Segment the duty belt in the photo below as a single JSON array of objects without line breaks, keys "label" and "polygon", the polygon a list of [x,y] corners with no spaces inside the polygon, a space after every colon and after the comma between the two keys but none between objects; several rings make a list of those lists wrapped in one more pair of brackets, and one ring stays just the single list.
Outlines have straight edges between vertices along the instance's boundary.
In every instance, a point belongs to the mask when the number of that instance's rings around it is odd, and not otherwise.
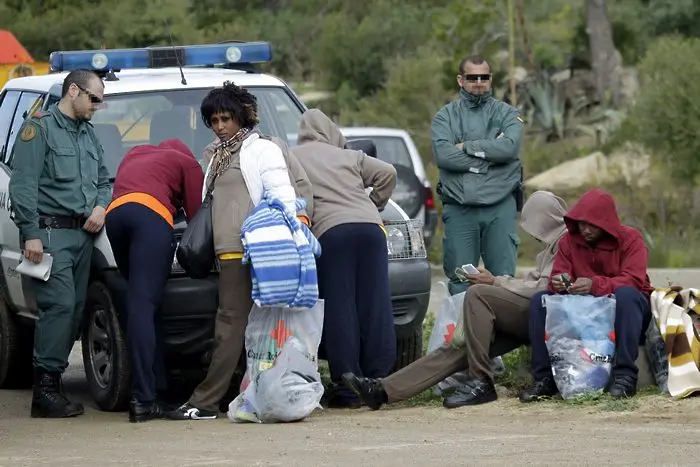
[{"label": "duty belt", "polygon": [[40,214],[39,223],[40,228],[63,229],[81,229],[88,218],[83,217],[61,216]]}]

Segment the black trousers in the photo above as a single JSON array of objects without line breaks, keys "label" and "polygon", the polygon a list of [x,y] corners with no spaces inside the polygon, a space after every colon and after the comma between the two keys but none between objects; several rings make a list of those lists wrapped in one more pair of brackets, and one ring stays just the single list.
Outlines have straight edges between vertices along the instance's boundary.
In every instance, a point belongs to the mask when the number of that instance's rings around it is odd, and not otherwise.
[{"label": "black trousers", "polygon": [[173,232],[171,226],[158,214],[149,208],[137,203],[127,203],[109,212],[105,220],[106,231],[120,272],[128,280],[128,288],[126,304],[126,335],[132,370],[131,390],[132,398],[141,403],[154,402],[157,389],[165,389],[165,373],[160,336],[160,318],[158,312],[161,304],[163,291],[170,273],[174,252]]},{"label": "black trousers", "polygon": [[[323,335],[322,340],[330,370],[332,383],[340,383],[342,374],[349,371],[359,376],[378,378],[387,376],[394,367],[396,356],[396,340],[388,275],[388,257],[386,236],[378,225],[366,223],[337,225],[318,238],[322,248],[322,253],[317,262],[320,297],[325,300]],[[340,399],[354,400],[357,396],[340,386],[334,396]]]}]

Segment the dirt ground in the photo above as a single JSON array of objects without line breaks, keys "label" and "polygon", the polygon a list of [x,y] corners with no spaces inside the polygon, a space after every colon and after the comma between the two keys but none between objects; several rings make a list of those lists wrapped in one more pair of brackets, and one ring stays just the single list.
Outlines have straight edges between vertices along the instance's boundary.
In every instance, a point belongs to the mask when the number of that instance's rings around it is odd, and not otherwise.
[{"label": "dirt ground", "polygon": [[548,465],[552,464],[587,465],[623,464],[636,465],[692,465],[697,452],[695,441],[700,435],[700,397],[677,401],[659,396],[641,396],[631,404],[600,403],[579,405],[553,402],[525,406],[506,394],[494,403],[472,408],[447,410],[436,404],[420,407],[385,408],[374,413],[367,409],[319,411],[302,423],[269,425],[234,424],[225,419],[187,422],[155,421],[137,425],[128,423],[126,413],[100,413],[89,398],[78,352],[74,351],[71,367],[65,378],[66,389],[70,396],[86,404],[86,415],[70,420],[38,420],[29,418],[30,391],[0,391],[0,466],[49,465],[55,466],[134,465],[194,466],[199,465],[274,466],[314,466],[499,465]]},{"label": "dirt ground", "polygon": [[185,422],[155,421],[137,425],[128,423],[126,413],[106,413],[98,411],[88,394],[79,349],[75,348],[64,382],[69,396],[86,404],[86,415],[70,420],[39,420],[29,418],[31,391],[0,391],[0,466],[46,465],[57,466],[129,465],[142,466],[212,466],[225,465],[248,466],[397,466],[418,465],[597,465],[616,464],[639,465],[696,465],[697,441],[700,436],[700,396],[678,401],[666,397],[645,395],[623,403],[604,401],[576,404],[557,402],[524,405],[511,395],[503,393],[497,402],[471,408],[447,410],[434,402],[424,406],[399,406],[372,412],[367,409],[318,411],[302,423],[266,425],[233,424],[224,417],[218,420]]}]

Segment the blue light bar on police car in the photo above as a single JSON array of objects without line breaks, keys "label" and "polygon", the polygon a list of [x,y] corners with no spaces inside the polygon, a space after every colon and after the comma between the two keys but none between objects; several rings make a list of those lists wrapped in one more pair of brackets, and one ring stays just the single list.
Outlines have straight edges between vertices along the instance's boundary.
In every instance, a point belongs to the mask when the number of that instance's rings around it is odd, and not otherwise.
[{"label": "blue light bar on police car", "polygon": [[155,68],[167,66],[177,66],[176,54],[182,67],[230,64],[262,63],[271,61],[272,53],[270,44],[266,42],[242,42],[237,43],[179,46],[164,46],[143,48],[76,51],[60,51],[52,52],[49,59],[50,68],[52,72],[70,71],[78,69],[88,69],[97,71],[120,70],[140,68]]}]

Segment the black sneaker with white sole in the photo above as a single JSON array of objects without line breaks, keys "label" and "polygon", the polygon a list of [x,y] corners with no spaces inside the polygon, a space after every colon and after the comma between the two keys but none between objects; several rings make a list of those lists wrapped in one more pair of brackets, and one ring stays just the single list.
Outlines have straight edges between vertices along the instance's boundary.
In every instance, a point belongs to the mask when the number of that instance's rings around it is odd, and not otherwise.
[{"label": "black sneaker with white sole", "polygon": [[200,409],[189,403],[186,403],[168,414],[168,418],[172,420],[211,420],[216,419],[218,416],[217,412]]}]

